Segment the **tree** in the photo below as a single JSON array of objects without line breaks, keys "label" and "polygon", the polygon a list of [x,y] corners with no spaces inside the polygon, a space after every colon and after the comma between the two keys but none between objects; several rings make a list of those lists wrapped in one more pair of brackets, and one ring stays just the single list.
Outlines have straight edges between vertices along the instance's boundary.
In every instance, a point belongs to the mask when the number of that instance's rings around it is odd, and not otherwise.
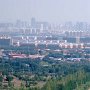
[{"label": "tree", "polygon": [[0,82],[4,81],[3,80],[3,76],[0,76]]},{"label": "tree", "polygon": [[6,79],[9,83],[10,82],[13,80],[13,77],[11,76],[7,76]]}]

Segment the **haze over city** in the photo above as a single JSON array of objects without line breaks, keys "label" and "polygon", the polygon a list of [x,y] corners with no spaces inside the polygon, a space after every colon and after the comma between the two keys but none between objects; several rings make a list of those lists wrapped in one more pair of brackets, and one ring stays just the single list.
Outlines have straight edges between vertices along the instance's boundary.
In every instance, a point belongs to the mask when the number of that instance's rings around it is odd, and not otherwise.
[{"label": "haze over city", "polygon": [[45,21],[57,23],[62,22],[71,21],[75,21],[73,22],[79,21],[90,22],[90,10],[89,12],[90,4],[89,6],[90,0],[0,0],[0,21],[14,21],[18,19],[23,20],[29,21],[32,17],[34,17],[38,20],[41,21]]},{"label": "haze over city", "polygon": [[0,90],[90,90],[90,10],[89,12],[90,4],[90,0],[0,0]]}]

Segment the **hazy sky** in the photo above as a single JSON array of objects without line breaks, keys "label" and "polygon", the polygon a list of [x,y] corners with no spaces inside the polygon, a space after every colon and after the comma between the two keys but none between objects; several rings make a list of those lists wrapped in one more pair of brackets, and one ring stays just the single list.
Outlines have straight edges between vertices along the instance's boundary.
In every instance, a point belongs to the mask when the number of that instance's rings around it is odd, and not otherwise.
[{"label": "hazy sky", "polygon": [[30,17],[34,17],[38,20],[45,21],[54,22],[71,21],[83,21],[90,22],[90,0],[0,0],[0,21],[9,21],[7,20],[11,21],[19,19],[24,20],[29,20],[32,18]]}]

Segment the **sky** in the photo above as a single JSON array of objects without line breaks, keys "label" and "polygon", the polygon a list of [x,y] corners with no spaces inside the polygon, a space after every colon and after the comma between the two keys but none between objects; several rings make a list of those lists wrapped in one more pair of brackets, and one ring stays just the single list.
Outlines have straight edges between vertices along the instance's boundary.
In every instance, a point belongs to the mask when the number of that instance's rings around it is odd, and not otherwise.
[{"label": "sky", "polygon": [[34,17],[39,21],[57,22],[76,21],[79,21],[90,22],[90,0],[0,0],[0,21],[13,21],[18,19],[28,21],[30,21],[31,18]]}]

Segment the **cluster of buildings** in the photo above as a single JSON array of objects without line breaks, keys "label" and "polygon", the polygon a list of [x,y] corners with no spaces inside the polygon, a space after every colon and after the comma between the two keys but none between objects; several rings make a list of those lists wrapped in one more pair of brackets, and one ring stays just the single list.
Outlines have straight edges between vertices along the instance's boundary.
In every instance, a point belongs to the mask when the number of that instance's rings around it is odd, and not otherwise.
[{"label": "cluster of buildings", "polygon": [[90,35],[90,24],[89,24],[86,22],[78,22],[74,23],[72,22],[68,22],[57,24],[55,24],[43,21],[38,21],[34,18],[30,18],[32,19],[28,21],[24,21],[18,20],[15,22],[11,22],[5,23],[7,22],[1,22],[0,25],[0,32],[4,34],[11,34],[9,35],[14,34],[12,35],[20,33],[18,34],[38,34],[42,33],[40,34],[44,33],[45,35],[45,33],[60,34],[65,34],[69,36],[77,36],[77,35],[81,36],[85,36]]},{"label": "cluster of buildings", "polygon": [[14,37],[10,36],[12,37],[1,36],[0,39],[0,44],[1,48],[3,46],[19,46],[17,47],[22,46],[28,46],[29,47],[30,46],[34,48],[43,48],[41,49],[45,48],[43,49],[47,48],[51,49],[48,47],[56,48],[54,47],[58,48],[56,47],[61,48],[85,48],[86,46],[90,47],[89,45],[90,43],[90,37],[69,37],[67,36],[68,37],[64,36],[60,37],[62,36],[56,37],[58,36],[54,36],[50,35],[52,36],[48,36],[44,35],[46,36],[41,35],[39,36],[12,36]]},{"label": "cluster of buildings", "polygon": [[27,58],[35,59],[38,58],[43,58],[44,56],[45,55],[40,55],[38,54],[34,55],[30,55],[17,53],[9,53],[9,57],[13,59],[20,58],[18,59]]},{"label": "cluster of buildings", "polygon": [[[90,24],[89,24],[85,22],[75,22],[77,23],[70,22],[66,22],[62,24],[51,24],[47,22],[44,22],[38,21],[34,18],[32,18],[29,23],[29,20],[28,22],[19,20],[15,21],[17,22],[9,23],[0,23],[0,47],[5,46],[19,46],[17,47],[22,46],[27,46],[35,48],[40,48],[40,49],[42,48],[47,49],[45,48],[49,49],[54,48],[54,49],[61,48],[81,48],[90,47]],[[9,36],[6,36],[7,35]]]},{"label": "cluster of buildings", "polygon": [[11,37],[7,37],[3,36],[5,37],[0,37],[0,46],[11,46],[9,45],[18,46],[26,46],[24,45],[29,46],[30,45],[31,46],[32,45],[36,47],[41,46],[39,45],[46,47],[47,47],[51,45],[52,46],[58,46],[62,48],[64,48],[64,47],[66,48],[69,47],[67,48],[71,47],[69,48],[77,47],[75,48],[82,47],[80,48],[84,47],[85,42],[86,43],[89,43],[90,41],[89,37],[88,39],[86,38],[82,38],[78,37],[74,38],[70,37],[64,37],[60,38],[60,39],[56,37],[56,38],[52,36],[19,36]]}]

